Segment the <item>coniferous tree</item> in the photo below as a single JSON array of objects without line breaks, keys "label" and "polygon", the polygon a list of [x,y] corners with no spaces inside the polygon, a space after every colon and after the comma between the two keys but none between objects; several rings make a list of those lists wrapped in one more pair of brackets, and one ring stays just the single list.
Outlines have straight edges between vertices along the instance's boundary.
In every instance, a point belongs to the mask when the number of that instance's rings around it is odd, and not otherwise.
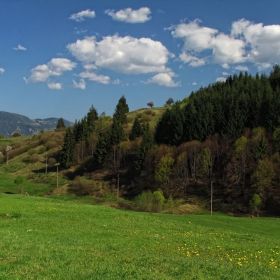
[{"label": "coniferous tree", "polygon": [[71,128],[67,128],[66,133],[64,138],[64,142],[62,147],[61,156],[61,162],[63,166],[67,168],[68,167],[73,163],[73,156],[75,145],[75,141],[73,132]]},{"label": "coniferous tree", "polygon": [[63,128],[65,128],[65,126],[63,118],[59,118],[57,124],[56,129]]},{"label": "coniferous tree", "polygon": [[118,120],[121,124],[125,124],[127,122],[126,115],[129,111],[129,108],[126,102],[126,100],[124,96],[122,96],[119,100],[119,101],[116,107],[113,117],[114,119]]},{"label": "coniferous tree", "polygon": [[96,145],[95,150],[93,154],[93,159],[95,163],[100,168],[102,168],[105,160],[109,153],[112,148],[112,146],[110,140],[111,135],[109,130],[104,133],[102,133],[100,134]]},{"label": "coniferous tree", "polygon": [[94,130],[95,128],[95,121],[98,120],[98,114],[96,109],[92,106],[91,107],[88,113],[86,118],[87,124],[87,128],[89,132],[90,135]]},{"label": "coniferous tree", "polygon": [[259,141],[255,154],[255,157],[257,161],[259,161],[265,159],[267,156],[268,150],[267,143],[266,143],[264,135],[262,135],[260,140]]},{"label": "coniferous tree", "polygon": [[129,139],[133,141],[134,140],[138,137],[140,137],[142,134],[142,129],[138,118],[137,116],[134,120],[134,121],[131,132],[129,136]]},{"label": "coniferous tree", "polygon": [[140,145],[137,162],[136,160],[135,165],[135,169],[139,172],[141,171],[148,151],[152,148],[154,141],[154,137],[149,127],[149,126],[148,122],[144,132],[142,141]]},{"label": "coniferous tree", "polygon": [[110,142],[111,146],[118,144],[122,141],[124,141],[126,140],[126,136],[122,123],[118,120],[114,118],[113,121],[113,123],[110,130]]}]

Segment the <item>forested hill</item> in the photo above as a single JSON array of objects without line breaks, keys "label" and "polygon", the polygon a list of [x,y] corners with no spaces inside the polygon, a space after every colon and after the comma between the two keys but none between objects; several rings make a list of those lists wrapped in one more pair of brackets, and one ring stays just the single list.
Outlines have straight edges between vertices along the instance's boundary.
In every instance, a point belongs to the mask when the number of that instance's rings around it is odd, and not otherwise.
[{"label": "forested hill", "polygon": [[247,73],[243,74],[242,71],[239,75],[229,76],[225,82],[218,82],[191,94],[189,98],[189,102],[184,108],[180,108],[179,104],[175,105],[163,115],[156,128],[155,139],[157,143],[162,143],[176,145],[193,140],[205,141],[209,137],[217,133],[221,136],[227,136],[236,139],[244,133],[245,128],[253,129],[260,126],[265,128],[268,134],[272,134],[278,126],[280,128],[280,67],[276,65],[268,78],[265,74],[260,76],[258,74],[254,77]]},{"label": "forested hill", "polygon": [[[142,114],[134,114],[133,120],[124,96],[120,99],[113,116],[104,123],[104,117],[99,116],[93,106],[82,120],[75,123],[74,128],[67,128],[61,153],[61,163],[66,168],[78,164],[78,174],[90,173],[91,178],[108,179],[121,175],[124,193],[130,197],[145,191],[161,188],[166,196],[187,198],[191,195],[199,195],[209,200],[211,188],[215,197],[214,209],[225,211],[242,213],[252,211],[256,213],[261,209],[273,213],[280,213],[280,144],[280,67],[275,65],[269,76],[261,75],[253,76],[247,73],[229,76],[225,82],[218,82],[192,93],[188,98],[165,107],[155,126],[146,117],[156,114],[156,109],[146,109]],[[103,170],[107,176],[102,177]]]}]

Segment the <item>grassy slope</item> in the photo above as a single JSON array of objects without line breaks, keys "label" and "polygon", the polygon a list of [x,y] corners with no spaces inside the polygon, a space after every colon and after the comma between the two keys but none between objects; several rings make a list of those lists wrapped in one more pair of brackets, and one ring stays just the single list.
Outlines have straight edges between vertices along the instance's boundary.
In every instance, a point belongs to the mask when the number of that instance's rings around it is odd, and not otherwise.
[{"label": "grassy slope", "polygon": [[180,216],[129,212],[98,206],[80,205],[74,203],[34,197],[26,197],[15,195],[0,195],[0,279],[280,279],[280,258],[279,251],[280,245],[279,232],[280,228],[279,219],[260,219],[238,218],[224,216],[184,215]]}]

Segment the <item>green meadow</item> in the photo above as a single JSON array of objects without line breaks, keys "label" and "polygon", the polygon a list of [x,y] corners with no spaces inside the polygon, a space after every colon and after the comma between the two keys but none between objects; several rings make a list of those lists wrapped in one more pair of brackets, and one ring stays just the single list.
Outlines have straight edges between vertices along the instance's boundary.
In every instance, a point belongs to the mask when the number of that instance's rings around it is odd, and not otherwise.
[{"label": "green meadow", "polygon": [[0,194],[0,279],[280,279],[280,219],[274,218],[240,218],[221,215],[177,215],[142,213],[120,210],[104,206],[81,204],[55,199],[29,196]]}]

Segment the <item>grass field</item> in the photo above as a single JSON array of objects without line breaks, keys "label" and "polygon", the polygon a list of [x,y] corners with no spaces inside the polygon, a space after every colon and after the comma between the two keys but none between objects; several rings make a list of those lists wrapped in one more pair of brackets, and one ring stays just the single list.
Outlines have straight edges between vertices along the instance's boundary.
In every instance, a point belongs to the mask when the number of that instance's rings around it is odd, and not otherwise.
[{"label": "grass field", "polygon": [[123,211],[107,207],[72,203],[68,201],[46,198],[1,194],[0,199],[0,279],[280,279],[280,220],[275,218],[263,218],[255,219],[230,217],[222,215],[176,215],[141,213],[129,211]]}]

